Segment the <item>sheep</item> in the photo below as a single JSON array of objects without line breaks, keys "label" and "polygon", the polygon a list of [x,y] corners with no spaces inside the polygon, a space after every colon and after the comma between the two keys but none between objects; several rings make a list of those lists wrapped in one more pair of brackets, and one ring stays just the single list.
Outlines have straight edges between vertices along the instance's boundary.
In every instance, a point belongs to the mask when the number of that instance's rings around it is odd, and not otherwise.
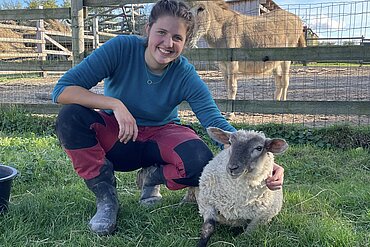
[{"label": "sheep", "polygon": [[223,150],[212,159],[205,167],[199,181],[199,186],[195,191],[196,200],[198,204],[199,212],[203,217],[204,221],[199,242],[197,247],[205,247],[214,231],[216,222],[229,225],[235,227],[243,227],[248,235],[258,224],[266,224],[275,216],[279,213],[282,207],[283,199],[283,193],[282,189],[272,191],[267,188],[265,181],[272,173],[274,162],[274,154],[279,154],[285,151],[288,146],[287,142],[283,139],[274,139],[266,138],[262,132],[241,130],[233,133],[222,130],[211,126],[207,131],[209,135],[213,140],[226,145],[230,144],[230,147]]}]

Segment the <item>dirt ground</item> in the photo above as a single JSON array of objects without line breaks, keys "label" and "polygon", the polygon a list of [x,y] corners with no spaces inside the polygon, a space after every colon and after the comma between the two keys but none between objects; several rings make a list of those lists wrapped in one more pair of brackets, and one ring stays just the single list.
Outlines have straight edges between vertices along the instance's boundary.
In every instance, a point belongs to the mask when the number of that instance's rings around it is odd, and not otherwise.
[{"label": "dirt ground", "polygon": [[[370,101],[370,66],[340,67],[319,67],[315,66],[301,67],[294,66],[291,70],[290,80],[290,84],[288,92],[288,100],[323,101]],[[5,80],[0,77],[0,93],[1,103],[16,103],[51,104],[50,95],[53,88],[59,77],[60,76],[52,76],[44,78],[26,78],[26,74],[24,78],[20,78]],[[313,126],[323,126],[330,125],[334,123],[351,123],[357,125],[370,124],[370,117],[362,116],[333,116],[325,115],[319,116],[282,114],[266,115],[258,114],[236,113],[233,122],[244,122],[254,124],[273,122],[278,123],[295,123]],[[274,80],[270,75],[262,78],[239,76],[237,99],[256,100],[272,100],[274,91]],[[226,97],[226,90],[222,74],[218,71],[215,70],[211,71],[200,71],[199,74],[207,84],[214,98],[221,99]],[[185,111],[180,113],[183,119],[191,121],[195,120],[194,113]],[[103,85],[100,84],[91,90],[98,93],[103,93]]]}]

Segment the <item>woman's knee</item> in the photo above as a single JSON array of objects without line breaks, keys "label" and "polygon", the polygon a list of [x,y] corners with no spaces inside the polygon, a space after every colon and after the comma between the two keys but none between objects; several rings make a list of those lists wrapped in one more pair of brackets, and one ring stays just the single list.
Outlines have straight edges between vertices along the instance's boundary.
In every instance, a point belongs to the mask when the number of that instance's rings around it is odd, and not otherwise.
[{"label": "woman's knee", "polygon": [[61,109],[58,114],[57,121],[57,125],[61,126],[61,124],[65,125],[66,124],[72,124],[77,120],[81,118],[81,116],[86,115],[88,111],[91,111],[91,109],[85,107],[77,104],[71,104],[67,105],[64,105]]},{"label": "woman's knee", "polygon": [[[64,105],[60,111],[57,118],[56,123],[56,132],[62,145],[68,148],[76,148],[74,143],[82,141],[86,142],[85,137],[92,135],[90,126],[95,122],[100,122],[104,123],[103,119],[100,116],[97,112],[88,108],[75,104],[71,104],[69,105]],[[93,140],[87,145],[93,145],[97,141]],[[79,147],[82,145],[78,144],[77,146]],[[93,139],[92,137],[88,139]]]},{"label": "woman's knee", "polygon": [[[204,168],[213,157],[213,153],[209,148],[202,140],[198,139],[194,139],[181,144],[175,149],[177,153],[181,157],[184,167],[186,175],[184,179],[189,180],[185,184],[192,186],[198,186],[199,178]],[[182,178],[181,181],[185,182]]]}]

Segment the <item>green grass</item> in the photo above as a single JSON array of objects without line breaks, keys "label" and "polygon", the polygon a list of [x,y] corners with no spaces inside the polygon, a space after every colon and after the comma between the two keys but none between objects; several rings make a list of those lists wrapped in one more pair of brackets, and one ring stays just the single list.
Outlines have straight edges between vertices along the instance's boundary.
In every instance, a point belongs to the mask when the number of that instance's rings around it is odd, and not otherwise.
[{"label": "green grass", "polygon": [[22,74],[24,73],[8,74],[1,74],[0,77],[0,84],[2,83],[11,82],[9,81],[17,80],[21,78],[42,78],[41,73],[37,72],[35,73],[30,73]]},{"label": "green grass", "polygon": [[[26,124],[10,127],[11,117],[7,118],[8,125],[0,130],[0,163],[16,167],[20,174],[13,182],[9,213],[0,216],[0,247],[47,246],[121,246],[128,247],[143,246],[165,247],[169,246],[178,247],[196,246],[202,221],[198,214],[196,205],[190,204],[178,205],[185,191],[170,191],[163,189],[163,202],[158,207],[147,209],[138,204],[140,191],[135,186],[135,173],[117,173],[119,198],[121,207],[118,220],[118,230],[115,235],[108,237],[100,237],[91,233],[86,224],[95,211],[94,197],[74,171],[70,162],[52,131],[53,127],[49,124],[52,118],[31,118],[20,114],[13,117],[37,126]],[[370,246],[370,151],[365,148],[325,148],[311,144],[292,144],[285,154],[276,157],[277,162],[285,167],[285,198],[282,212],[268,225],[259,227],[251,236],[234,235],[228,226],[218,226],[216,232],[211,239],[210,246],[217,247],[272,246],[285,247],[316,246],[335,247]]]}]

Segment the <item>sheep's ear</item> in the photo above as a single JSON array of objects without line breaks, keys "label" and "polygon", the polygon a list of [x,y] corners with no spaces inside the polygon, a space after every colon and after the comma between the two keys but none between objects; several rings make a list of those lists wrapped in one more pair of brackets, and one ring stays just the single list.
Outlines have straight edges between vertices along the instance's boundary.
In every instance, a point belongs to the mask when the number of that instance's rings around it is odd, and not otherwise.
[{"label": "sheep's ear", "polygon": [[232,132],[225,131],[221,129],[214,127],[208,127],[207,130],[208,135],[214,140],[222,144],[229,144],[229,140],[231,133]]},{"label": "sheep's ear", "polygon": [[279,154],[284,152],[288,147],[288,146],[287,142],[283,139],[275,138],[277,139],[271,139],[267,138],[265,142],[265,147],[267,151],[275,154]]}]

